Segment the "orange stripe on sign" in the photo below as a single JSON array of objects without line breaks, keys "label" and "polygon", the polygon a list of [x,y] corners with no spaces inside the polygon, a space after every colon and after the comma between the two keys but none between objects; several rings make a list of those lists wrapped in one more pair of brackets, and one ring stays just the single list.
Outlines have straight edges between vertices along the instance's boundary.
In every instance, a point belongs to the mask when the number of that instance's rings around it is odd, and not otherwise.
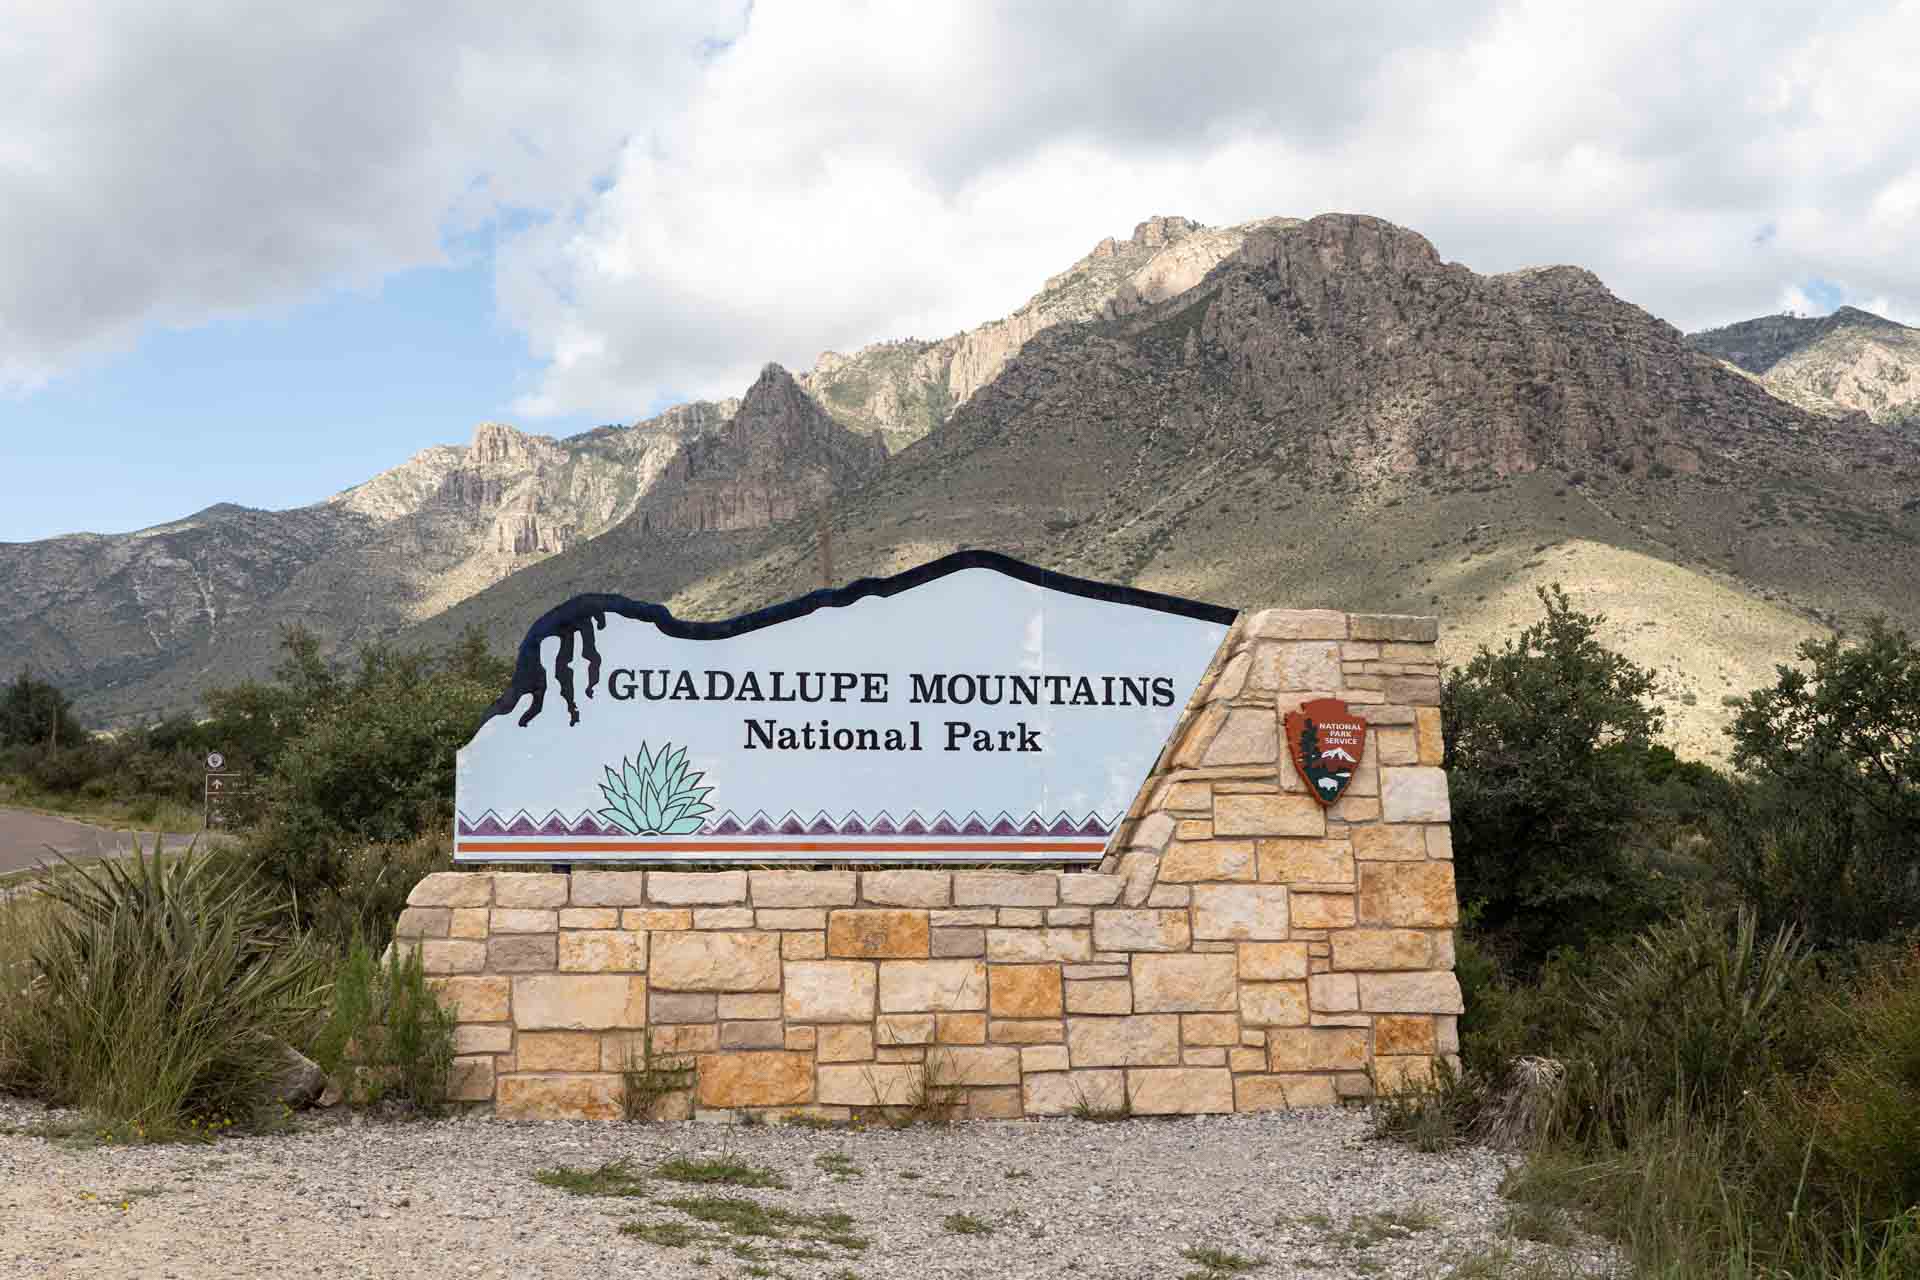
[{"label": "orange stripe on sign", "polygon": [[726,852],[783,851],[825,852],[844,851],[873,852],[1093,852],[1105,850],[1105,841],[1002,842],[989,840],[892,842],[852,841],[829,842],[796,840],[712,841],[645,840],[641,841],[531,839],[520,841],[457,841],[458,850],[464,852],[550,851],[555,852]]}]

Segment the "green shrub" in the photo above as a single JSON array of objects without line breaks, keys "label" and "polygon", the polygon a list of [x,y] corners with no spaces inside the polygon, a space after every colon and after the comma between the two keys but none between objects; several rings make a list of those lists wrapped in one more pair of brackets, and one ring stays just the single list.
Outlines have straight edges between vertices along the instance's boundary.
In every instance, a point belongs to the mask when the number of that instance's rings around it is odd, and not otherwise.
[{"label": "green shrub", "polygon": [[374,950],[384,949],[413,886],[431,872],[451,869],[451,835],[439,830],[400,844],[356,844],[344,851],[336,880],[318,890],[316,898],[302,904],[309,929],[335,953],[344,954],[356,936]]},{"label": "green shrub", "polygon": [[334,974],[331,1014],[313,1045],[313,1056],[322,1069],[341,1084],[347,1101],[362,1106],[392,1100],[429,1114],[438,1112],[447,1100],[453,1053],[454,1015],[440,1004],[425,977],[418,948],[394,946],[383,966],[363,939],[354,939]]},{"label": "green shrub", "polygon": [[245,1122],[259,1117],[286,1066],[286,1047],[308,1024],[317,1004],[319,967],[313,950],[284,932],[284,909],[255,883],[199,851],[168,858],[156,847],[152,858],[136,844],[133,859],[70,867],[44,881],[24,962],[29,982],[0,990],[4,1083],[53,1104],[85,1108],[107,1123],[162,1137],[192,1121],[220,1118]]}]

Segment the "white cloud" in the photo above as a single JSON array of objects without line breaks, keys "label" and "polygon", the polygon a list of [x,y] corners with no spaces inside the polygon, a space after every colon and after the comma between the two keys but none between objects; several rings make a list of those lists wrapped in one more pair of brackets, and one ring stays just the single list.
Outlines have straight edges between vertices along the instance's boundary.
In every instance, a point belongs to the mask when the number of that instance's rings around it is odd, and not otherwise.
[{"label": "white cloud", "polygon": [[[819,351],[909,334],[934,338],[1009,310],[1100,239],[1157,212],[1217,223],[1336,210],[1375,213],[1427,234],[1446,257],[1486,271],[1565,261],[1592,268],[1618,294],[1687,329],[1762,314],[1802,281],[1831,279],[1897,317],[1920,314],[1920,76],[1920,3],[1807,6],[1716,3],[1205,4],[938,5],[761,0],[737,30],[703,31],[697,13],[635,23],[655,5],[549,10],[512,22],[406,7],[401,18],[314,13],[269,24],[209,2],[196,25],[149,17],[146,6],[40,21],[24,44],[0,45],[0,75],[34,74],[27,112],[0,128],[0,377],[40,377],[156,321],[181,323],[437,257],[445,230],[486,218],[502,201],[555,214],[499,248],[498,304],[548,366],[525,410],[625,415],[665,394],[737,394],[768,358],[804,369]],[[702,58],[701,36],[738,38]]]}]

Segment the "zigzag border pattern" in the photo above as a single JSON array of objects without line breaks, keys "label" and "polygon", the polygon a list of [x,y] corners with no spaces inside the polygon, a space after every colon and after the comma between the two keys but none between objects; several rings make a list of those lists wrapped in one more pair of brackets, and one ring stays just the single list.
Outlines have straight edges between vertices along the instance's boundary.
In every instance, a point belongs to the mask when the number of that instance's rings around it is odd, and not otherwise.
[{"label": "zigzag border pattern", "polygon": [[[870,819],[853,810],[836,821],[824,810],[805,820],[792,810],[777,818],[759,810],[744,818],[729,810],[704,823],[698,834],[719,837],[805,836],[810,837],[919,837],[1000,839],[1026,837],[1108,837],[1114,825],[1095,811],[1078,820],[1062,810],[1050,821],[1035,810],[1017,820],[1004,810],[990,820],[974,810],[957,819],[943,809],[928,820],[915,809],[898,819],[882,809]],[[457,837],[573,837],[590,836],[627,837],[629,833],[587,811],[570,820],[556,810],[538,821],[523,809],[504,819],[490,808],[474,820],[461,813],[456,820]]]}]

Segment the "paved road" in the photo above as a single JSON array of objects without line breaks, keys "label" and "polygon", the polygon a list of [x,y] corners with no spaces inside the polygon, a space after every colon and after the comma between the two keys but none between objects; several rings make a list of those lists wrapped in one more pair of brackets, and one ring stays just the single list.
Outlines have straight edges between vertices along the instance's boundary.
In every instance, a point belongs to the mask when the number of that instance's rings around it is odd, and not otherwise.
[{"label": "paved road", "polygon": [[[130,852],[130,839],[127,830],[112,830],[65,818],[20,810],[0,808],[0,875],[29,868],[44,862],[57,862],[49,846],[72,858],[89,858]],[[168,848],[184,848],[189,837],[184,835],[167,835],[164,842]],[[141,846],[151,851],[154,833],[142,832]]]}]

